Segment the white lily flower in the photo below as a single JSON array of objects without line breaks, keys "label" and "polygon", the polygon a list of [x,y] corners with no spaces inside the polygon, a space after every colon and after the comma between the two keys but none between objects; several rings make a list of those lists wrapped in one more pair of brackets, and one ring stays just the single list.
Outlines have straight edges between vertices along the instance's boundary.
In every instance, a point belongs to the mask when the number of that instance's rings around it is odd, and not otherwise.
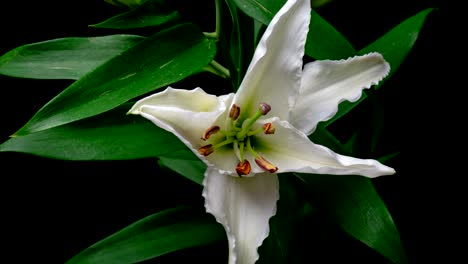
[{"label": "white lily flower", "polygon": [[303,66],[304,47],[309,26],[311,9],[309,0],[289,0],[273,18],[259,43],[244,79],[237,93],[220,96],[210,95],[199,88],[192,90],[179,90],[171,88],[138,101],[129,112],[143,116],[162,128],[173,133],[207,164],[204,181],[205,208],[225,227],[229,244],[229,263],[254,263],[259,257],[257,250],[269,233],[269,220],[276,212],[276,203],[279,198],[278,179],[276,173],[291,172],[349,175],[360,175],[372,177],[396,173],[393,169],[371,159],[361,159],[340,155],[325,147],[311,142],[306,135],[312,133],[319,122],[329,119],[337,112],[338,104],[344,100],[355,101],[359,99],[364,88],[368,88],[382,80],[389,73],[389,65],[379,53],[373,53],[338,61],[314,61]]}]

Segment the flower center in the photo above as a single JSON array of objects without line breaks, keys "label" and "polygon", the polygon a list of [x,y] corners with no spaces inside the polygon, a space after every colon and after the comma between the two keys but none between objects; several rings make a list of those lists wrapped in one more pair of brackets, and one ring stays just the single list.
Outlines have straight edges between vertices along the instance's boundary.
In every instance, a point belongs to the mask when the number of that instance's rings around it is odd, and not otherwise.
[{"label": "flower center", "polygon": [[230,110],[229,117],[231,121],[230,130],[224,131],[218,126],[213,126],[207,129],[203,134],[201,139],[206,141],[213,135],[219,132],[223,135],[222,140],[215,144],[208,144],[201,147],[198,150],[201,155],[207,156],[214,152],[218,148],[228,145],[232,145],[233,148],[239,150],[239,162],[236,167],[236,171],[239,176],[248,175],[251,170],[250,162],[245,157],[245,153],[249,152],[255,159],[256,164],[265,171],[272,173],[276,172],[278,168],[256,152],[252,144],[251,137],[259,133],[274,134],[275,130],[272,123],[266,123],[260,128],[256,129],[252,129],[252,127],[259,118],[267,114],[271,109],[270,105],[261,102],[257,111],[250,117],[241,122],[237,120],[240,114],[240,107],[234,104]]}]

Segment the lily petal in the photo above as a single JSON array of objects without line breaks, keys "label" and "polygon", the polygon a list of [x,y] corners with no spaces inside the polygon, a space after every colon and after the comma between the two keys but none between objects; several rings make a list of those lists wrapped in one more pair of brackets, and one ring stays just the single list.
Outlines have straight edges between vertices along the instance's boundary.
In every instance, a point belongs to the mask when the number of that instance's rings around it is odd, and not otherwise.
[{"label": "lily petal", "polygon": [[334,116],[338,110],[338,106],[342,101],[347,100],[353,102],[358,100],[362,94],[362,90],[376,84],[386,76],[389,72],[390,66],[379,53],[370,53],[363,56],[358,56],[345,60],[335,61],[327,60],[310,62],[304,66],[300,91],[295,105],[291,113],[291,117],[289,120],[293,126],[308,135],[314,131],[318,122],[327,120]]},{"label": "lily petal", "polygon": [[268,235],[269,231],[269,220],[276,212],[276,203],[279,198],[279,185],[277,175],[266,173],[258,174],[253,177],[241,178],[224,175],[219,173],[217,169],[209,167],[205,173],[203,195],[205,199],[205,206],[207,211],[215,216],[216,220],[224,226],[227,234],[229,246],[229,263],[250,264],[254,263],[259,257],[257,249]]},{"label": "lily petal", "polygon": [[[191,149],[196,150],[206,143],[200,138],[207,129],[215,124],[218,119],[226,119],[219,117],[226,114],[226,110],[233,98],[233,94],[218,97],[214,95],[207,94],[202,89],[198,88],[191,90],[184,90],[174,89],[169,87],[164,91],[142,99],[133,106],[128,113],[131,114],[138,114],[146,118],[151,121],[156,125],[174,134]],[[200,156],[196,151],[194,153]]]},{"label": "lily petal", "polygon": [[338,154],[323,146],[311,142],[304,133],[296,129],[288,121],[281,121],[276,118],[273,118],[267,121],[272,122],[276,129],[274,135],[259,135],[256,139],[256,150],[260,153],[273,164],[278,167],[278,173],[285,172],[296,172],[322,174],[351,175],[361,175],[371,177],[394,174],[395,170],[375,160],[369,159],[360,159]]},{"label": "lily petal", "polygon": [[269,115],[273,116],[277,116],[287,121],[290,107],[294,101],[300,86],[304,49],[310,21],[310,0],[290,0],[281,8],[271,21],[257,47],[251,62],[234,100],[234,103],[241,107],[241,120],[251,115],[257,110],[260,103],[264,102],[274,106]]}]

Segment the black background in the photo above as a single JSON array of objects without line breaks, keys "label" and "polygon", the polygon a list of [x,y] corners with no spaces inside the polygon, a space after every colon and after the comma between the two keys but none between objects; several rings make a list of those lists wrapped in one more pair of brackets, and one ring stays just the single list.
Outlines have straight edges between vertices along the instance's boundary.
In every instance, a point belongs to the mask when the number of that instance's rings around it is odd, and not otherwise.
[{"label": "black background", "polygon": [[[0,196],[2,235],[1,255],[11,263],[21,263],[29,261],[49,263],[62,263],[86,247],[125,226],[149,214],[183,203],[192,203],[202,208],[201,188],[181,177],[159,173],[155,160],[147,159],[134,161],[78,162],[52,160],[19,153],[0,153]],[[386,125],[385,140],[393,144],[393,149],[401,150],[401,156],[392,162],[398,172],[394,176],[374,179],[374,183],[389,209],[399,229],[411,263],[426,263],[422,260],[434,258],[441,253],[438,237],[445,229],[438,220],[449,208],[438,199],[442,191],[429,185],[434,174],[439,173],[432,165],[439,160],[436,143],[425,138],[436,138],[437,125],[433,120],[439,120],[443,106],[438,103],[437,89],[442,89],[441,76],[448,64],[443,62],[448,52],[446,44],[453,39],[447,29],[451,22],[446,9],[436,1],[354,1],[336,0],[333,4],[316,10],[351,41],[357,49],[364,47],[403,20],[427,7],[439,7],[429,17],[413,50],[396,74],[381,89],[388,89],[385,96]],[[1,35],[0,54],[21,45],[61,37],[102,35],[115,32],[86,27],[114,15],[117,9],[102,1],[34,1],[10,2],[1,6],[0,29]],[[68,85],[70,81],[27,80],[0,76],[1,119],[0,136],[1,142],[27,122],[36,111]],[[155,263],[172,263],[185,260],[224,263],[226,251],[223,245],[187,250],[159,258]],[[184,19],[200,23],[205,31],[212,31],[213,1],[179,1],[172,1],[182,7]],[[329,251],[343,254],[342,260],[362,260],[344,247]],[[201,78],[199,86],[211,86],[211,79]],[[210,7],[195,15],[197,4]]]}]

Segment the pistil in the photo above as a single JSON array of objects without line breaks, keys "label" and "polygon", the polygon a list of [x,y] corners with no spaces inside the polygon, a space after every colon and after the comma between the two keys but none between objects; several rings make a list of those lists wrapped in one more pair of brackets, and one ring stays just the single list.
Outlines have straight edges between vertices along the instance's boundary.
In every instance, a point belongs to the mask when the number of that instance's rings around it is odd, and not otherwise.
[{"label": "pistil", "polygon": [[206,156],[211,155],[216,149],[233,143],[233,148],[239,151],[239,162],[236,166],[236,171],[239,176],[248,175],[251,171],[251,166],[249,161],[245,157],[244,151],[247,150],[255,159],[256,164],[265,171],[272,173],[276,172],[278,168],[256,152],[251,145],[251,137],[258,133],[272,134],[276,131],[271,123],[266,123],[261,127],[255,130],[251,130],[256,121],[262,116],[266,115],[271,109],[271,105],[262,102],[253,116],[242,121],[238,120],[240,113],[240,107],[235,104],[232,105],[229,113],[229,117],[231,121],[231,125],[229,130],[223,131],[220,127],[215,125],[207,129],[203,134],[201,138],[203,140],[209,140],[212,135],[217,133],[221,133],[225,140],[215,144],[208,144],[201,147],[198,150],[201,155]]},{"label": "pistil", "polygon": [[238,140],[243,141],[248,133],[249,133],[252,126],[261,116],[265,115],[271,110],[271,106],[265,103],[260,103],[259,108],[251,118],[246,120],[247,123],[243,124],[242,127],[242,131],[238,132],[236,136]]}]

